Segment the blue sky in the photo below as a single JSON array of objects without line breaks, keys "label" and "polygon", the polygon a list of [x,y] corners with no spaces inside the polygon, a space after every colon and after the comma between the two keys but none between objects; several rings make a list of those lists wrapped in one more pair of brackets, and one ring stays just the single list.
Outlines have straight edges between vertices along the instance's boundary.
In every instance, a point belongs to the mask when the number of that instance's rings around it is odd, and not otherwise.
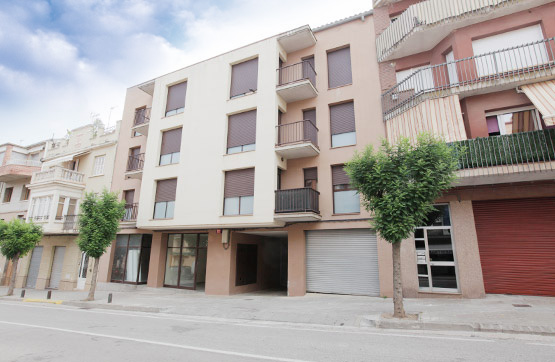
[{"label": "blue sky", "polygon": [[0,126],[0,144],[7,142],[28,144],[53,137],[63,137],[68,130],[90,122],[95,115],[111,125],[121,118],[126,88],[201,60],[304,24],[314,27],[370,9],[372,0],[227,0],[31,0],[0,0]]}]

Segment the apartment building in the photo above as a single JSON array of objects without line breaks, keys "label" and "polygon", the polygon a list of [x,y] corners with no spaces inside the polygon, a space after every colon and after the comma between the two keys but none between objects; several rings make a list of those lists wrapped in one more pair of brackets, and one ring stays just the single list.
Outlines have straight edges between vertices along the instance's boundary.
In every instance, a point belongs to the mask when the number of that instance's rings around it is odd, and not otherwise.
[{"label": "apartment building", "polygon": [[[30,190],[28,187],[33,172],[40,170],[41,160],[44,150],[45,142],[40,142],[29,146],[22,146],[8,143],[0,145],[0,220],[10,221],[15,218],[24,219],[26,218],[30,194]],[[6,285],[11,275],[11,263],[4,256],[0,254],[0,285]]]},{"label": "apartment building", "polygon": [[104,189],[110,189],[119,129],[119,122],[116,127],[107,128],[99,120],[91,124],[69,131],[65,138],[48,140],[45,145],[41,168],[33,173],[27,188],[32,191],[26,219],[42,226],[44,235],[35,249],[20,261],[16,278],[16,287],[26,288],[72,290],[86,288],[90,279],[88,256],[83,254],[77,246],[79,206],[86,192],[100,192]]},{"label": "apartment building", "polygon": [[470,297],[480,297],[488,293],[542,295],[555,296],[555,225],[553,218],[555,207],[555,2],[536,0],[424,0],[374,0],[374,15],[377,57],[379,64],[383,119],[388,140],[395,141],[402,135],[413,140],[419,132],[426,131],[441,136],[449,143],[462,146],[456,186],[438,200],[439,212],[417,230],[413,238],[402,244],[404,295],[411,297],[438,295]]},{"label": "apartment building", "polygon": [[369,224],[370,216],[361,206],[359,196],[350,186],[342,165],[368,144],[378,145],[385,135],[380,106],[379,72],[374,41],[374,20],[371,11],[314,29],[304,26],[257,42],[148,81],[128,89],[118,145],[112,190],[119,192],[128,205],[119,235],[100,263],[99,282],[106,288],[116,288],[123,284],[145,284],[149,286],[203,290],[206,294],[225,295],[268,289],[281,289],[293,297],[313,292],[374,295],[391,295],[391,254],[389,245],[376,237]]}]

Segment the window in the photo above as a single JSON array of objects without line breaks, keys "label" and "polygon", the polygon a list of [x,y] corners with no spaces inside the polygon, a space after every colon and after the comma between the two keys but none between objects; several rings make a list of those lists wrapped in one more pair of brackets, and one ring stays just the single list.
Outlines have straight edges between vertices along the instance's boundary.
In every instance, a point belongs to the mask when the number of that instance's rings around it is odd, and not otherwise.
[{"label": "window", "polygon": [[76,215],[77,201],[77,199],[75,199],[71,198],[69,201],[68,207],[66,215]]},{"label": "window", "polygon": [[429,90],[433,90],[435,86],[432,71],[428,64],[424,66],[416,67],[396,72],[396,76],[397,86],[399,92],[405,91],[409,91],[417,93]]},{"label": "window", "polygon": [[154,215],[154,219],[158,219],[173,218],[174,214],[175,201],[177,181],[175,177],[174,179],[162,180],[157,181],[157,186],[155,200]]},{"label": "window", "polygon": [[168,93],[166,107],[166,111],[165,115],[166,117],[180,113],[184,112],[185,101],[186,97],[187,87],[187,82],[181,82],[183,83],[176,84],[168,87]]},{"label": "window", "polygon": [[257,90],[258,70],[258,58],[256,58],[240,63],[236,64],[232,66],[231,86],[230,93],[230,98],[240,96]]},{"label": "window", "polygon": [[135,190],[133,189],[131,190],[125,190],[123,193],[123,198],[125,202],[125,211],[124,215],[122,219],[124,221],[136,220],[137,212],[137,208],[135,204],[134,203],[134,198]]},{"label": "window", "polygon": [[8,203],[11,202],[11,198],[13,193],[13,187],[6,187],[4,193],[3,201],[4,203]]},{"label": "window", "polygon": [[32,199],[32,205],[30,211],[29,216],[32,220],[39,221],[48,220],[50,213],[50,207],[52,200],[52,196],[44,196],[42,197],[36,197]]},{"label": "window", "polygon": [[64,197],[59,197],[59,200],[56,213],[55,220],[62,220],[63,218],[63,212],[65,205],[66,198]]},{"label": "window", "polygon": [[304,187],[309,187],[315,190],[317,190],[317,179],[318,181],[317,174],[317,169],[318,168],[315,167],[311,168],[307,168],[303,169],[304,177]]},{"label": "window", "polygon": [[97,176],[105,174],[104,173],[104,169],[105,155],[101,155],[103,156],[96,156],[94,160],[93,176]]},{"label": "window", "polygon": [[224,203],[224,215],[253,215],[254,187],[254,168],[249,169],[247,169],[232,171],[226,171],[225,176]]},{"label": "window", "polygon": [[232,115],[228,117],[227,153],[230,154],[247,151],[255,150],[256,136],[256,125],[257,111],[253,110]]},{"label": "window", "polygon": [[536,110],[532,108],[533,109],[525,109],[505,110],[497,112],[486,113],[486,119],[489,136],[503,135],[538,130],[542,129],[541,122]]},{"label": "window", "polygon": [[166,269],[165,267],[164,286],[190,289],[196,289],[196,285],[205,283],[207,254],[208,234],[169,234],[167,242]]},{"label": "window", "polygon": [[122,234],[117,235],[111,275],[111,282],[127,283],[134,284],[144,284],[147,282],[149,267],[150,254],[152,239],[152,235],[148,234]]},{"label": "window", "polygon": [[350,53],[350,47],[346,47],[341,49],[329,52],[328,52],[327,56],[328,64],[328,78],[329,88],[334,88],[339,87],[345,85],[352,84],[351,58]]},{"label": "window", "polygon": [[0,166],[3,164],[5,152],[0,152]]},{"label": "window", "polygon": [[332,166],[332,178],[333,190],[334,210],[334,214],[353,213],[360,213],[360,201],[358,192],[351,187],[349,178],[344,170],[343,165]]},{"label": "window", "polygon": [[150,116],[150,108],[147,109],[145,105],[144,107],[138,108],[135,111],[134,125],[138,125],[143,124],[149,122]]},{"label": "window", "polygon": [[424,226],[415,229],[415,244],[419,285],[420,290],[429,292],[438,291],[457,291],[458,289],[454,251],[452,243],[452,233],[449,209],[449,205],[435,205],[436,210],[429,215]]},{"label": "window", "polygon": [[331,141],[332,147],[336,147],[347,146],[356,144],[355,120],[354,107],[353,101],[345,103],[330,106],[330,122],[332,138]]},{"label": "window", "polygon": [[180,159],[180,151],[182,135],[182,128],[178,128],[170,131],[163,132],[162,137],[161,152],[160,161],[160,165],[165,165],[178,163]]},{"label": "window", "polygon": [[453,50],[451,50],[445,55],[445,59],[446,63],[451,63],[447,65],[448,76],[451,85],[460,83],[459,82],[457,68],[457,64],[453,62],[455,61],[454,54]]},{"label": "window", "polygon": [[22,188],[21,196],[20,200],[23,201],[29,200],[30,194],[30,189],[25,186],[27,185],[23,185]]},{"label": "window", "polygon": [[129,148],[129,154],[127,167],[127,171],[131,171],[142,170],[144,165],[144,155],[141,155],[140,151],[140,147]]}]

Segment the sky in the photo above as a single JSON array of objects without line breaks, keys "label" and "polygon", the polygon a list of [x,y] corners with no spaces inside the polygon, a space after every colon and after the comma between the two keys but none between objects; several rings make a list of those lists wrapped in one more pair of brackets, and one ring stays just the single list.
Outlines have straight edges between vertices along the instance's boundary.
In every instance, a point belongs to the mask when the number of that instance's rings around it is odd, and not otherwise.
[{"label": "sky", "polygon": [[372,0],[105,0],[0,0],[0,144],[8,142],[25,145],[54,137],[64,137],[68,130],[87,124],[97,117],[110,126],[121,118],[127,88],[172,71],[264,38],[307,24],[314,28],[370,9]]}]

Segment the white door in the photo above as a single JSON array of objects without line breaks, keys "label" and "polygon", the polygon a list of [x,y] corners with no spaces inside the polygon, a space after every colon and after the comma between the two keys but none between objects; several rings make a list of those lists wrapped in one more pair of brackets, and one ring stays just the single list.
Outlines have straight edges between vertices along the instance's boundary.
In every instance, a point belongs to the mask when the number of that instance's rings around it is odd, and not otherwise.
[{"label": "white door", "polygon": [[447,68],[449,79],[450,84],[453,85],[459,83],[459,81],[457,71],[457,65],[455,62],[454,53],[451,49],[451,51],[445,55],[446,61],[448,63]]},{"label": "white door", "polygon": [[306,265],[307,291],[311,292],[341,294],[349,294],[378,296],[380,292],[379,287],[377,240],[375,232],[370,229],[351,229],[347,230],[319,230],[306,232]]},{"label": "white door", "polygon": [[88,255],[84,252],[82,252],[81,258],[79,266],[78,274],[77,289],[83,290],[85,287],[87,275],[88,263],[89,259]]},{"label": "white door", "polygon": [[59,285],[61,279],[62,273],[63,261],[65,253],[65,246],[56,246],[54,250],[54,255],[51,272],[49,286],[48,288],[57,289]]}]

